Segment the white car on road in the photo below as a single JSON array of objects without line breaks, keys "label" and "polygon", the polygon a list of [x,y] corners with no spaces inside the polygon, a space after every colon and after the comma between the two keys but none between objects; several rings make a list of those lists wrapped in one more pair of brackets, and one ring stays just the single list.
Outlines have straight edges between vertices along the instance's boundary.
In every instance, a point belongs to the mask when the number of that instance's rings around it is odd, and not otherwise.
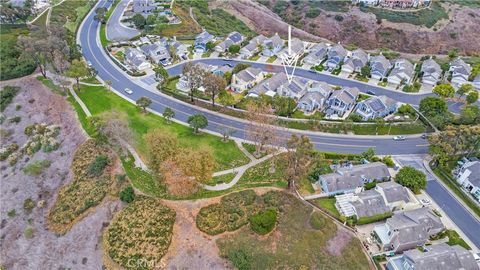
[{"label": "white car on road", "polygon": [[398,141],[402,141],[406,139],[406,137],[404,136],[395,136],[394,135],[393,140]]},{"label": "white car on road", "polygon": [[133,92],[131,89],[127,88],[126,87],[124,91],[128,94],[130,95],[134,93]]}]

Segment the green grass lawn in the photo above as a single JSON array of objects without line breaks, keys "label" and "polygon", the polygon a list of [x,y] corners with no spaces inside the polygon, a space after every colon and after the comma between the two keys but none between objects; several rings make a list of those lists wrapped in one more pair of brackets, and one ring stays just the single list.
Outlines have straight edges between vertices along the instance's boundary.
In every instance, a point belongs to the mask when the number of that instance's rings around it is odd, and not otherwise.
[{"label": "green grass lawn", "polygon": [[[81,6],[80,6],[75,9],[76,13],[76,17],[75,20],[69,20],[69,21],[65,23],[64,27],[71,31],[71,32],[75,32],[77,28],[90,9],[90,6],[88,5],[83,5]],[[65,2],[61,4],[63,5]]]},{"label": "green grass lawn", "polygon": [[283,174],[284,168],[285,166],[281,158],[277,158],[275,164],[275,169],[272,173],[270,170],[272,160],[267,160],[252,167],[247,170],[240,179],[239,182],[250,183],[260,183],[273,184],[286,185],[286,180]]},{"label": "green grass lawn", "polygon": [[275,56],[272,56],[267,59],[267,63],[273,63],[277,58],[277,56],[273,55]]},{"label": "green grass lawn", "polygon": [[446,238],[444,237],[448,237],[448,241],[447,244],[451,246],[458,245],[462,246],[463,247],[468,250],[471,250],[471,248],[460,236],[455,230],[454,230],[449,229],[442,232],[437,235],[432,237],[432,240],[436,240]]},{"label": "green grass lawn", "polygon": [[[107,46],[109,42],[106,36],[106,24],[102,24],[100,27],[100,39],[102,46]],[[121,0],[115,0],[111,7],[110,8],[105,15],[105,22],[108,22],[108,20],[111,15],[116,7],[120,1]]]},{"label": "green grass lawn", "polygon": [[322,198],[316,199],[312,201],[315,205],[322,209],[326,211],[334,217],[340,220],[341,216],[336,207],[335,206],[336,200],[333,196],[332,198]]},{"label": "green grass lawn", "polygon": [[261,57],[260,54],[257,54],[253,56],[248,59],[248,60],[252,61],[256,61]]},{"label": "green grass lawn", "polygon": [[235,177],[236,173],[229,173],[224,175],[212,177],[212,179],[208,182],[205,184],[210,185],[215,185],[223,183],[230,183],[233,179]]},{"label": "green grass lawn", "polygon": [[134,133],[136,141],[135,145],[140,154],[145,157],[147,153],[146,145],[142,135],[155,128],[160,128],[166,131],[176,134],[182,146],[194,149],[203,146],[208,146],[213,149],[217,164],[216,170],[222,170],[243,165],[249,162],[249,159],[241,152],[233,141],[225,143],[218,137],[212,135],[206,134],[195,135],[190,128],[184,126],[176,123],[168,124],[163,118],[151,113],[143,114],[139,108],[120,97],[108,91],[103,87],[83,85],[78,93],[79,97],[82,99],[93,115],[99,115],[104,112],[115,111],[126,113],[128,117],[129,124]]},{"label": "green grass lawn", "polygon": [[94,77],[89,77],[82,79],[79,81],[86,83],[96,84],[100,84],[100,82]]},{"label": "green grass lawn", "polygon": [[48,11],[44,11],[42,15],[35,20],[36,21],[31,24],[34,25],[40,28],[41,29],[46,29],[46,24],[48,15]]}]

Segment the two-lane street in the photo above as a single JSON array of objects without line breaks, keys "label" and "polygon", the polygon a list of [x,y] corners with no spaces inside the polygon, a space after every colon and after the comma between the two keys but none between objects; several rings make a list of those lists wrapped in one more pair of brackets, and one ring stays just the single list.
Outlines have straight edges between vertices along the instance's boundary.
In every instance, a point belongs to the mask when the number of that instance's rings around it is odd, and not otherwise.
[{"label": "two-lane street", "polygon": [[[90,12],[87,16],[81,28],[78,33],[83,55],[98,72],[98,76],[103,80],[111,80],[113,89],[118,94],[125,95],[123,89],[128,88],[133,89],[133,94],[127,97],[134,101],[143,96],[151,98],[153,102],[150,108],[161,114],[167,106],[171,108],[176,112],[176,119],[186,123],[189,116],[195,114],[203,114],[208,118],[209,124],[206,129],[212,132],[221,133],[224,128],[228,127],[235,130],[233,137],[246,139],[245,128],[246,123],[244,120],[203,110],[181,101],[167,96],[159,92],[153,92],[144,88],[116,66],[106,54],[98,40],[99,23],[93,19],[94,13]],[[332,151],[344,153],[359,153],[373,147],[378,154],[421,154],[427,152],[427,141],[417,136],[410,136],[404,141],[393,141],[392,136],[352,136],[284,129],[283,133],[287,136],[293,133],[308,135],[317,149],[324,151]],[[319,80],[325,78],[320,74],[315,74],[305,70],[297,75],[304,75]],[[205,59],[204,62],[214,64],[221,64],[229,61],[218,59]],[[167,70],[172,75],[179,74],[181,70],[181,64]],[[99,6],[108,6],[112,3],[104,0],[99,2]],[[280,67],[270,66],[263,64],[264,68],[273,68],[275,72]],[[342,83],[334,81],[328,83]],[[416,95],[412,97],[413,99],[417,99]]]}]

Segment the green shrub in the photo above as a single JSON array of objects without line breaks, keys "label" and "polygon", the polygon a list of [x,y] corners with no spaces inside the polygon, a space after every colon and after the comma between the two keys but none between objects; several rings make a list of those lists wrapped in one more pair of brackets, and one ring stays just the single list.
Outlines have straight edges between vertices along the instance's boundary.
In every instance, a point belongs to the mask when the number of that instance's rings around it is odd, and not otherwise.
[{"label": "green shrub", "polygon": [[248,270],[252,269],[252,259],[250,255],[248,254],[243,250],[233,250],[228,254],[228,258],[237,269],[242,270]]},{"label": "green shrub", "polygon": [[257,214],[251,216],[249,220],[250,220],[251,229],[255,232],[261,235],[264,235],[272,231],[275,226],[277,219],[277,213],[275,210],[271,209],[267,209],[267,210],[261,212]]},{"label": "green shrub", "polygon": [[125,188],[119,193],[120,200],[127,203],[131,203],[135,198],[135,194],[133,188],[130,186],[129,186]]},{"label": "green shrub", "polygon": [[35,202],[30,198],[26,198],[28,199],[24,200],[23,207],[27,212],[31,212],[35,207]]},{"label": "green shrub", "polygon": [[9,119],[10,124],[11,123],[15,123],[16,124],[20,123],[22,118],[19,116],[15,116]]},{"label": "green shrub", "polygon": [[24,132],[25,135],[29,136],[33,135],[33,133],[35,129],[35,124],[31,124],[33,125],[29,125],[25,127]]},{"label": "green shrub", "polygon": [[364,184],[364,188],[365,190],[369,190],[375,188],[377,183],[374,181],[372,182],[366,183]]},{"label": "green shrub", "polygon": [[23,168],[23,172],[28,175],[38,176],[39,175],[42,173],[44,168],[46,168],[50,167],[51,163],[51,161],[49,160],[38,160],[34,162],[29,164]]},{"label": "green shrub", "polygon": [[87,174],[92,177],[96,177],[101,176],[105,168],[108,164],[108,157],[104,155],[98,155],[95,159],[89,166],[87,170]]},{"label": "green shrub", "polygon": [[30,227],[29,227],[27,228],[26,228],[24,232],[24,236],[27,238],[32,238],[34,235],[34,228]]},{"label": "green shrub", "polygon": [[13,209],[9,211],[8,210],[7,215],[8,217],[12,218],[16,216],[16,211],[17,210]]},{"label": "green shrub", "polygon": [[391,156],[385,156],[382,160],[383,163],[389,167],[394,167],[395,164]]},{"label": "green shrub", "polygon": [[10,104],[15,96],[17,95],[20,90],[20,88],[21,87],[8,85],[4,87],[0,93],[0,111],[6,110],[4,109],[7,108],[8,104]]}]

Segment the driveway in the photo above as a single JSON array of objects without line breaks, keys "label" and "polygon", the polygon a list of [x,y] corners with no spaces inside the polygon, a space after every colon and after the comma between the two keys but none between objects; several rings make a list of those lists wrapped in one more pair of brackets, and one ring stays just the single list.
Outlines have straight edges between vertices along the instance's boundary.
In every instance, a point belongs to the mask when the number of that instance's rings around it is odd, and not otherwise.
[{"label": "driveway", "polygon": [[480,223],[473,215],[470,211],[471,210],[464,207],[439,181],[436,177],[428,172],[424,166],[421,156],[404,156],[394,158],[401,166],[411,166],[425,173],[427,177],[427,186],[425,191],[435,202],[450,218],[457,226],[471,241],[475,245],[480,249]]},{"label": "driveway", "polygon": [[112,14],[107,23],[106,30],[107,39],[114,41],[127,41],[141,33],[139,30],[132,28],[126,26],[120,22],[123,13],[128,4],[129,0],[122,0],[116,7]]}]

